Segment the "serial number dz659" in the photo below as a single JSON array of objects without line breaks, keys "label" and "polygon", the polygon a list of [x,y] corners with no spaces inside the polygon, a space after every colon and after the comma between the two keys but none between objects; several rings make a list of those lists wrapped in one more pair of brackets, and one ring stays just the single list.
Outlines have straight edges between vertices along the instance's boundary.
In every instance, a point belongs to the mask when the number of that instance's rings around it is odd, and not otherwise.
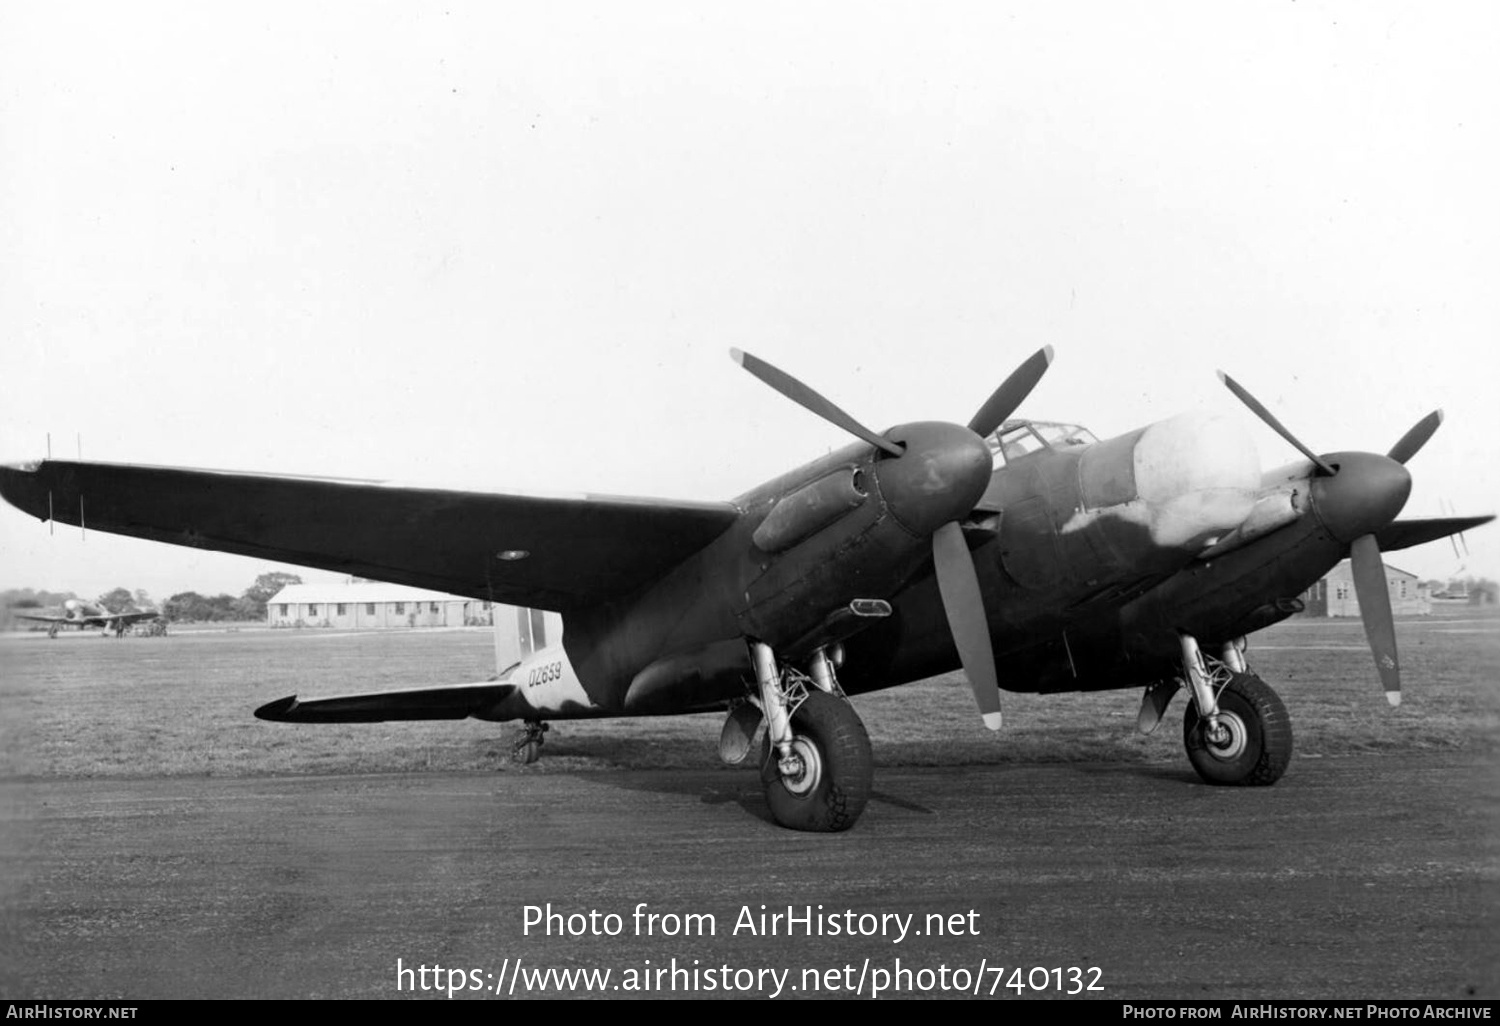
[{"label": "serial number dz659", "polygon": [[562,665],[561,660],[533,668],[529,671],[526,682],[526,687],[535,687],[559,679],[562,674]]}]

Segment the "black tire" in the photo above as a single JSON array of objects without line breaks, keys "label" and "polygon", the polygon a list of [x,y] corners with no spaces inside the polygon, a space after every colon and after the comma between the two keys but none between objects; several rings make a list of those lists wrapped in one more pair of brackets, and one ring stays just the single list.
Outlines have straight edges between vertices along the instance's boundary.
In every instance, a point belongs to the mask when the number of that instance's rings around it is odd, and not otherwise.
[{"label": "black tire", "polygon": [[803,753],[812,778],[793,781],[783,780],[776,751],[768,735],[762,753],[761,778],[768,805],[777,823],[790,829],[818,832],[835,832],[850,829],[858,819],[870,795],[873,776],[873,759],[867,730],[849,702],[814,689],[792,716],[793,745]]},{"label": "black tire", "polygon": [[1270,786],[1280,779],[1289,764],[1293,749],[1293,737],[1289,715],[1276,692],[1255,674],[1234,673],[1230,682],[1218,696],[1221,723],[1231,734],[1224,744],[1211,743],[1205,735],[1206,722],[1199,715],[1196,702],[1190,697],[1184,717],[1184,742],[1190,762],[1201,778],[1210,784],[1230,786]]},{"label": "black tire", "polygon": [[541,743],[539,740],[519,741],[514,747],[512,753],[512,761],[518,764],[527,765],[534,763],[539,759]]}]

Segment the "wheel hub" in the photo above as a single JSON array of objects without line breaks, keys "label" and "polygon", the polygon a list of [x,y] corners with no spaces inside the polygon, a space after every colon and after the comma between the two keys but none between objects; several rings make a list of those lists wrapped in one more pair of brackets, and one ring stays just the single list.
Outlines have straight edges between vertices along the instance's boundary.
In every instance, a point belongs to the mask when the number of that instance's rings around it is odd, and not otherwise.
[{"label": "wheel hub", "polygon": [[1206,750],[1216,758],[1225,761],[1231,761],[1239,757],[1245,750],[1248,733],[1243,721],[1237,714],[1220,709],[1219,716],[1219,729],[1215,731],[1205,726],[1204,736],[1206,743]]},{"label": "wheel hub", "polygon": [[781,759],[779,765],[783,785],[788,792],[799,797],[811,793],[818,785],[822,772],[822,761],[816,745],[799,735],[793,738],[790,757]]}]

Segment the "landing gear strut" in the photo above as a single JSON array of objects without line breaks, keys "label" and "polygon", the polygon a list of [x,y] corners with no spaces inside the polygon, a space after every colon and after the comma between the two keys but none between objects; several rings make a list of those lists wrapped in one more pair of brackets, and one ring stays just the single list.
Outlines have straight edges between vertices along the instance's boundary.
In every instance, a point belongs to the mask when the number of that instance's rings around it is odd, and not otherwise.
[{"label": "landing gear strut", "polygon": [[814,679],[790,669],[778,670],[770,647],[754,640],[749,646],[756,672],[759,703],[768,725],[761,761],[761,780],[773,818],[782,826],[803,831],[831,832],[846,830],[856,822],[869,797],[874,772],[869,737],[859,717],[832,681],[832,667],[820,652],[814,662]]},{"label": "landing gear strut", "polygon": [[536,720],[526,720],[514,744],[511,757],[514,762],[525,765],[535,762],[539,757],[540,749],[545,740],[544,734],[551,728],[548,723]]},{"label": "landing gear strut", "polygon": [[1182,634],[1184,672],[1194,696],[1184,714],[1184,743],[1190,761],[1202,779],[1211,784],[1237,786],[1267,786],[1276,783],[1288,766],[1294,745],[1289,716],[1280,698],[1262,679],[1247,670],[1242,642],[1225,645],[1225,661],[1205,659],[1191,635]]}]

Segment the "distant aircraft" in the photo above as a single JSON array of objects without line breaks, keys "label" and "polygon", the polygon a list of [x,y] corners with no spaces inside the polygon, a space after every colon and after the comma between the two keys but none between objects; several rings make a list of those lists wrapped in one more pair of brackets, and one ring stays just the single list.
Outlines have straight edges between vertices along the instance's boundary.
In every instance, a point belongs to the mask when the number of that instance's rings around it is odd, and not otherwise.
[{"label": "distant aircraft", "polygon": [[161,615],[154,611],[145,612],[111,613],[101,605],[75,599],[64,601],[61,615],[13,613],[16,618],[50,624],[47,635],[54,638],[62,627],[78,627],[82,629],[97,627],[113,631],[116,637],[120,637],[135,623],[156,619]]},{"label": "distant aircraft", "polygon": [[1412,483],[1405,466],[1441,423],[1437,413],[1418,422],[1388,453],[1313,453],[1232,380],[1225,384],[1307,458],[1263,474],[1249,435],[1225,415],[1185,414],[1101,442],[1077,425],[1011,419],[1053,359],[1047,347],[1013,371],[966,425],[923,421],[874,432],[800,381],[747,353],[732,353],[745,371],[859,439],[724,503],[593,496],[548,498],[389,486],[381,483],[52,460],[0,469],[0,495],[32,515],[158,541],[221,550],[562,614],[562,645],[538,648],[499,681],[270,703],[256,710],[261,719],[309,723],[466,718],[525,721],[517,751],[533,758],[549,720],[727,711],[720,752],[729,762],[744,758],[764,726],[759,769],[771,815],[788,828],[826,831],[850,828],[871,794],[872,756],[867,732],[847,697],[964,667],[986,726],[1001,726],[1001,691],[1061,692],[1143,688],[1139,726],[1154,730],[1174,693],[1186,685],[1185,744],[1195,770],[1211,784],[1272,785],[1293,753],[1290,722],[1279,696],[1249,669],[1246,636],[1298,611],[1300,594],[1345,557],[1352,557],[1357,595],[1380,676],[1393,703],[1400,697],[1395,635],[1380,553],[1443,537],[1494,519],[1489,516],[1398,521]]}]

